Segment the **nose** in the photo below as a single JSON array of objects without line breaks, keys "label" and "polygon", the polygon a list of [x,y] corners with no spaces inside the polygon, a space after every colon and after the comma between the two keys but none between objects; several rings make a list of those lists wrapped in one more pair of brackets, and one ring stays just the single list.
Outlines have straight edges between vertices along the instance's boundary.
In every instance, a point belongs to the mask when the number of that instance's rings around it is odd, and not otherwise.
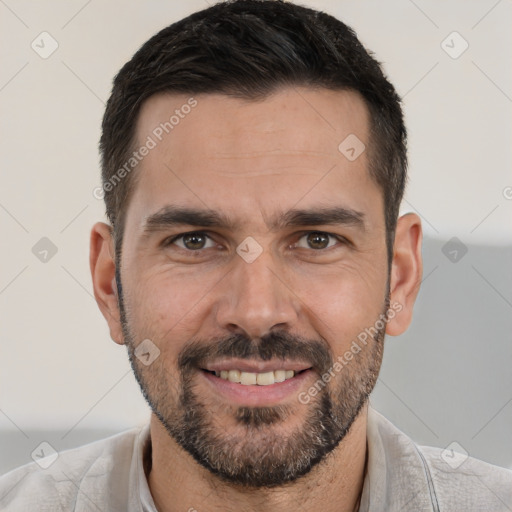
[{"label": "nose", "polygon": [[235,267],[223,281],[223,285],[216,310],[216,319],[219,327],[225,330],[246,335],[252,338],[258,338],[264,336],[274,329],[284,329],[289,331],[298,320],[299,301],[287,281],[283,272],[279,272],[272,263],[271,255],[264,252],[253,263],[248,263],[241,258],[235,262]]}]

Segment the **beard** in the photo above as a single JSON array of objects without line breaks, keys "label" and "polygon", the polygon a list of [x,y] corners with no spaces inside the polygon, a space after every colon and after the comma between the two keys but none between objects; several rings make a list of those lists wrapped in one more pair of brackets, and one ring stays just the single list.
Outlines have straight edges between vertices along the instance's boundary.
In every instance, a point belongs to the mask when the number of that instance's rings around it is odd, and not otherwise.
[{"label": "beard", "polygon": [[[377,331],[361,351],[330,380],[307,405],[298,401],[270,407],[247,407],[230,405],[215,396],[205,396],[197,391],[197,377],[207,361],[233,357],[250,360],[284,359],[306,361],[321,383],[321,376],[332,370],[334,359],[326,340],[305,339],[283,331],[276,331],[255,340],[239,334],[213,340],[191,340],[179,353],[176,369],[166,368],[165,343],[156,342],[162,354],[146,367],[135,355],[136,344],[124,307],[121,287],[118,279],[118,294],[122,326],[131,366],[145,398],[151,409],[175,442],[199,464],[227,483],[250,488],[271,488],[295,481],[327,458],[344,438],[366,402],[376,383],[382,360],[385,326]],[[383,313],[389,308],[389,294],[388,290]]]}]

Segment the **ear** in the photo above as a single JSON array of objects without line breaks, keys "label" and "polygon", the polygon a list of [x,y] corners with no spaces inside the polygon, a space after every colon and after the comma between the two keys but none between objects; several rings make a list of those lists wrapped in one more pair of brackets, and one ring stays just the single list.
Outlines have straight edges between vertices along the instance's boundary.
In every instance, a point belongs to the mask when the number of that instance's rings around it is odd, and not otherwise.
[{"label": "ear", "polygon": [[422,229],[420,217],[413,213],[408,213],[398,219],[394,244],[390,283],[390,305],[397,304],[395,317],[389,319],[386,329],[386,333],[393,336],[399,335],[406,331],[412,321],[413,308],[421,283],[423,268],[421,251],[422,247]]},{"label": "ear", "polygon": [[114,245],[111,226],[101,222],[97,222],[93,227],[91,231],[90,242],[90,266],[93,284],[95,298],[100,309],[108,324],[111,338],[118,344],[124,344],[124,338],[122,332],[118,302],[116,281],[115,276],[115,258]]}]

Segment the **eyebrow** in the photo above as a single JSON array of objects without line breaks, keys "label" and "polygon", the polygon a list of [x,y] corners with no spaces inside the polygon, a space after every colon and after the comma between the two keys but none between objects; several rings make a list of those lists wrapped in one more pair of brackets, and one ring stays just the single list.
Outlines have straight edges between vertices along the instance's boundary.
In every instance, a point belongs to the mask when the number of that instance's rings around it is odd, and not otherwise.
[{"label": "eyebrow", "polygon": [[[339,207],[325,207],[321,208],[299,209],[291,210],[265,221],[271,232],[290,227],[325,225],[336,225],[353,226],[360,230],[365,231],[364,213],[349,208]],[[144,223],[143,228],[144,233],[149,233],[166,229],[170,227],[184,225],[212,228],[224,228],[232,231],[240,228],[240,222],[233,221],[224,214],[213,210],[171,206],[166,206],[148,217]]]}]

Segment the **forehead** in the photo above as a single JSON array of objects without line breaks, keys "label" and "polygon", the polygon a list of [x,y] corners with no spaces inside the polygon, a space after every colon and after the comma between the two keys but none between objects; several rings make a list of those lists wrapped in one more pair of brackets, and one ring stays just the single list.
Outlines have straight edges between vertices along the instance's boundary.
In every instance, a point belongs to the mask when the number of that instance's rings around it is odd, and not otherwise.
[{"label": "forehead", "polygon": [[332,206],[339,202],[360,212],[379,203],[380,192],[369,176],[367,150],[353,161],[339,147],[348,139],[357,152],[369,143],[369,120],[367,108],[356,92],[301,88],[287,88],[258,101],[231,98],[220,94],[203,94],[194,96],[170,94],[155,95],[144,103],[139,116],[136,133],[137,147],[146,145],[151,148],[137,166],[138,182],[129,209],[140,224],[151,214],[167,205],[207,207],[212,210],[221,209],[234,215],[245,215],[255,211],[270,217],[275,209],[281,211],[300,202],[301,208],[310,204]]}]

